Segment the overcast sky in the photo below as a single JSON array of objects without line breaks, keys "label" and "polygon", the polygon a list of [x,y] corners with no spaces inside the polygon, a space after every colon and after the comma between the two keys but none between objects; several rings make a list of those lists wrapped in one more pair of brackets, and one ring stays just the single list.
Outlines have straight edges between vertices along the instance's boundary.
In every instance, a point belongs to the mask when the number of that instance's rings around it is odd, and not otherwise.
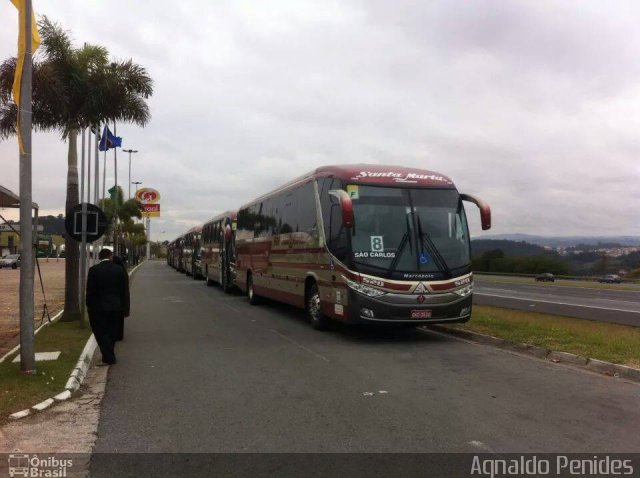
[{"label": "overcast sky", "polygon": [[[223,210],[233,208],[321,164],[368,162],[431,169],[451,177],[460,191],[481,196],[493,206],[493,233],[640,235],[640,1],[444,1],[339,0],[138,2],[120,1],[33,0],[35,10],[61,23],[77,41],[103,44],[116,58],[129,58],[146,67],[155,81],[151,123],[143,129],[129,125],[117,125],[124,147],[141,150],[133,159],[133,179],[162,192],[162,218],[153,221],[152,239],[169,239]],[[34,199],[46,214],[64,211],[66,172],[66,146],[56,134],[34,134]],[[17,13],[10,2],[0,2],[0,59],[16,55]],[[0,183],[18,193],[17,140],[0,141]],[[467,206],[473,236],[481,234],[477,211]],[[118,153],[120,183],[128,181],[126,154]],[[108,155],[108,184],[113,184],[113,154]]]}]

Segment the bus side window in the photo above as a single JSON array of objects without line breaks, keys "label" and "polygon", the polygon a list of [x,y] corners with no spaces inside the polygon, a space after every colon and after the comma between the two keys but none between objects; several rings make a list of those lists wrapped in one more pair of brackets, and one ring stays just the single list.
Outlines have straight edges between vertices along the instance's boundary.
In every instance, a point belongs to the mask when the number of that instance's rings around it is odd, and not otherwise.
[{"label": "bus side window", "polygon": [[317,220],[315,193],[314,187],[312,182],[308,182],[296,190],[296,200],[298,208],[298,223],[297,232],[305,233],[307,239],[306,243],[310,239],[316,239],[318,235]]},{"label": "bus side window", "polygon": [[[254,218],[251,212],[251,208],[249,207],[238,212],[238,228],[237,235],[240,240],[250,240],[253,236],[253,228]],[[219,236],[216,236],[216,241],[219,241]]]}]

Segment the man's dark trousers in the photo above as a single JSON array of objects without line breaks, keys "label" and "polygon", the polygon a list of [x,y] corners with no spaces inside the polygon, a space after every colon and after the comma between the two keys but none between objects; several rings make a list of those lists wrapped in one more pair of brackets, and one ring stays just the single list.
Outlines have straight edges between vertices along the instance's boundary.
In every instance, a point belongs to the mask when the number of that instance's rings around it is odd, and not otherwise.
[{"label": "man's dark trousers", "polygon": [[114,350],[115,338],[113,337],[114,325],[121,314],[121,312],[105,312],[89,314],[90,325],[91,327],[102,355],[102,361],[106,363],[114,363],[116,359]]}]

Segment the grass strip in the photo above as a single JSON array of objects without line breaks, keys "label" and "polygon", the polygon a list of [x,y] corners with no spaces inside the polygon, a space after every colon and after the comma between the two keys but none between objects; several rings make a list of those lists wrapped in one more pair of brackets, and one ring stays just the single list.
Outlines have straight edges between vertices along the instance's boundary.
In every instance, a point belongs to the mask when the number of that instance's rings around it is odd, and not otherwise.
[{"label": "grass strip", "polygon": [[10,414],[30,407],[63,391],[69,375],[75,366],[84,347],[91,333],[90,327],[80,328],[79,322],[63,322],[57,321],[42,329],[35,337],[35,352],[42,352],[62,351],[59,358],[53,361],[36,362],[37,374],[32,376],[20,374],[20,363],[11,363],[15,355],[7,358],[0,366],[0,422],[5,421]]},{"label": "grass strip", "polygon": [[518,343],[527,343],[557,351],[570,352],[581,356],[598,359],[614,363],[640,368],[640,328],[588,320],[487,306],[474,305],[471,322],[453,326]]}]

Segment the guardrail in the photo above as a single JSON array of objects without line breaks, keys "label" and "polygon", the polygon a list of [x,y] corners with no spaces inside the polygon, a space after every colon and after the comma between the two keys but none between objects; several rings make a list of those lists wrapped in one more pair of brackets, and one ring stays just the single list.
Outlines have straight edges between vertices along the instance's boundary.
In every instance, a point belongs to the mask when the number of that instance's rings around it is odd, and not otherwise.
[{"label": "guardrail", "polygon": [[[541,274],[504,273],[496,272],[473,272],[474,276],[496,276],[511,277],[534,278]],[[602,276],[576,276],[558,275],[554,275],[554,279],[570,280],[594,282],[598,282]],[[621,284],[640,284],[640,279],[627,279],[621,277]]]}]

